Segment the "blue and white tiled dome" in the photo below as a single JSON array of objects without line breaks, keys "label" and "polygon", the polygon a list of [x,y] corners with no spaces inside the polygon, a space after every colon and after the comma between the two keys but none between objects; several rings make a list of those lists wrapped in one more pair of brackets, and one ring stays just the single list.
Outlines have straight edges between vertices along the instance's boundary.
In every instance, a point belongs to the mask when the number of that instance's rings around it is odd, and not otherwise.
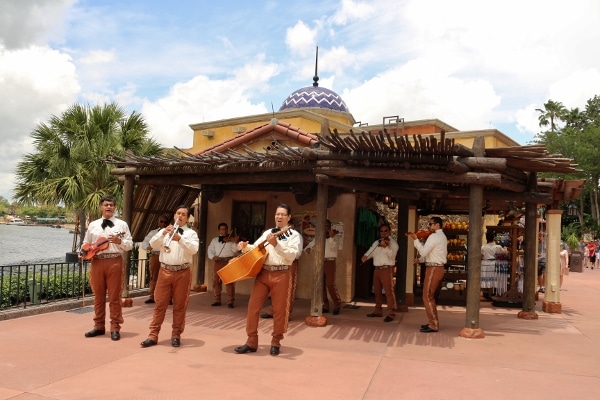
[{"label": "blue and white tiled dome", "polygon": [[308,86],[295,91],[286,98],[279,110],[280,111],[293,108],[324,108],[344,112],[349,112],[348,107],[340,96],[336,93],[328,89],[317,86]]}]

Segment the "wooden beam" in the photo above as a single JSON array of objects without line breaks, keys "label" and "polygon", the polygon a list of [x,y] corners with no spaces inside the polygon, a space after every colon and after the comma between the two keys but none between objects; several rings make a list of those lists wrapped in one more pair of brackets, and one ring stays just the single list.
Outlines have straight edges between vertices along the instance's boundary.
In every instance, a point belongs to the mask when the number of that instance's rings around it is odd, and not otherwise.
[{"label": "wooden beam", "polygon": [[384,186],[376,183],[372,183],[368,181],[360,181],[332,178],[328,176],[317,173],[316,178],[317,183],[351,190],[355,190],[389,195],[410,200],[416,200],[420,199],[420,195],[418,191],[410,190],[398,189],[388,185]]}]

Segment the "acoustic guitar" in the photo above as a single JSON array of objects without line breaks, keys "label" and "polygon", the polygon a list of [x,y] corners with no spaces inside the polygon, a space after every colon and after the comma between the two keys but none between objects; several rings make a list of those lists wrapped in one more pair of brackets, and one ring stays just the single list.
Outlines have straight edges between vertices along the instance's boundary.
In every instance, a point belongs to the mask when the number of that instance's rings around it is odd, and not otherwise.
[{"label": "acoustic guitar", "polygon": [[[231,259],[227,265],[222,268],[217,272],[223,283],[228,284],[243,280],[252,278],[258,275],[264,264],[267,254],[265,247],[269,244],[268,240],[265,240],[253,249],[235,258]],[[287,226],[278,231],[272,233],[278,238],[285,234],[287,235],[291,227]]]},{"label": "acoustic guitar", "polygon": [[[82,246],[80,253],[82,260],[91,260],[99,251],[106,250],[110,244],[108,238],[100,237],[96,242],[92,243],[87,243]],[[119,232],[114,235],[120,238],[124,237],[124,232]]]}]

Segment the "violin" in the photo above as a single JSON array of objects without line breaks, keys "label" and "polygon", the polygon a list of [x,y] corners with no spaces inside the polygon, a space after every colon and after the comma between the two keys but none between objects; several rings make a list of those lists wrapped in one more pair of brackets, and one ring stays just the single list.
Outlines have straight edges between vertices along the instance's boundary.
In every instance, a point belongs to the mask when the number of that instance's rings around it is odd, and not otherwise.
[{"label": "violin", "polygon": [[[84,244],[81,248],[80,255],[83,260],[90,260],[99,252],[107,249],[110,243],[108,238],[101,237],[93,243],[88,243]],[[124,232],[119,232],[114,235],[120,238],[124,235]]]},{"label": "violin", "polygon": [[[428,230],[419,230],[415,233],[417,237],[417,239],[419,239],[420,240],[428,238],[433,232]],[[406,235],[404,236],[409,236],[414,232],[408,232],[404,234]]]}]

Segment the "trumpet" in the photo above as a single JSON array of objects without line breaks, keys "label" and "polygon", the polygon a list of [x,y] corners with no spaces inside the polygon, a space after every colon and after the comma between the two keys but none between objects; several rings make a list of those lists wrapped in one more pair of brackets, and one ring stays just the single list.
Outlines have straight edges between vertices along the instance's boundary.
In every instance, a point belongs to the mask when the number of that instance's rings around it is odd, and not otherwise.
[{"label": "trumpet", "polygon": [[169,254],[171,250],[169,246],[174,236],[177,232],[179,227],[178,222],[174,223],[172,231],[168,234],[163,243],[163,251]]}]

